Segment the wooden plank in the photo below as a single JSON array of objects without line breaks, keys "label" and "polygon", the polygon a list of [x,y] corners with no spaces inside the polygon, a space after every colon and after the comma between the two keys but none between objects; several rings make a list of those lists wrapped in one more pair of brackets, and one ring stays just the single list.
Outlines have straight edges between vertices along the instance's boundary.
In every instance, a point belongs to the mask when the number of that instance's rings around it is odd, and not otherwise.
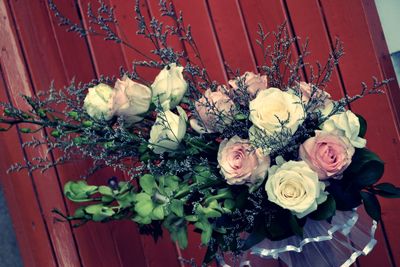
[{"label": "wooden plank", "polygon": [[[12,206],[11,215],[16,228],[16,234],[19,245],[24,248],[21,252],[25,266],[56,266],[57,261],[53,252],[52,245],[49,239],[49,231],[45,221],[41,213],[41,207],[37,195],[37,191],[33,177],[24,172],[7,174],[6,171],[12,163],[19,162],[23,162],[25,156],[20,145],[20,136],[14,128],[8,133],[3,135],[1,139],[1,146],[7,156],[1,160],[1,177],[8,203]],[[1,20],[0,29],[0,34],[2,37],[0,41],[1,52],[0,59],[1,70],[0,85],[0,93],[1,101],[12,101],[16,104],[15,100],[19,95],[19,90],[23,88],[29,91],[29,84],[21,54],[18,50],[17,38],[12,29],[12,23],[10,20],[10,13],[5,3],[1,1],[0,6],[0,16]]]},{"label": "wooden plank", "polygon": [[[226,75],[221,54],[218,45],[213,25],[208,12],[208,7],[205,1],[195,1],[191,2],[180,0],[172,1],[177,11],[183,11],[184,21],[185,25],[191,25],[194,38],[205,66],[210,74],[211,79],[226,83],[228,79]],[[193,227],[189,227],[189,247],[181,252],[179,252],[183,258],[188,259],[194,258],[197,264],[201,264],[203,258],[205,253],[205,248],[200,246],[201,243],[199,234],[193,232]],[[191,61],[201,65],[193,50],[188,46],[186,46],[182,49],[186,49],[188,55]],[[160,16],[156,9],[155,1],[149,1],[150,7],[152,6],[151,13]],[[179,43],[174,46],[178,47]]]},{"label": "wooden plank", "polygon": [[232,70],[240,69],[242,74],[247,71],[257,72],[255,59],[244,21],[244,19],[238,1],[223,0],[221,1],[208,1],[209,7],[210,15],[214,24],[215,29],[219,46],[221,50],[224,61],[227,62]]},{"label": "wooden plank", "polygon": [[[137,22],[135,21],[134,2],[128,1],[120,1],[112,0],[112,4],[116,7],[115,12],[119,25],[117,29],[121,36],[125,37],[127,42],[141,52],[141,54],[130,48],[124,45],[121,46],[125,61],[125,67],[131,70],[132,61],[141,60],[157,59],[150,51],[154,49],[154,47],[152,43],[141,35],[136,35],[137,26]],[[153,69],[137,67],[137,70],[140,76],[151,83],[154,78],[159,72],[157,69]],[[150,19],[150,12],[146,1],[140,1],[140,8],[143,16],[148,20]]]},{"label": "wooden plank", "polygon": [[[218,42],[216,38],[215,30],[209,13],[207,4],[205,0],[193,1],[191,2],[183,0],[175,0],[173,2],[177,10],[182,11],[186,25],[191,25],[193,37],[196,43],[205,66],[212,80],[215,80],[220,83],[225,83],[229,80],[226,75],[222,57]],[[186,48],[190,59],[201,66],[192,49]]]},{"label": "wooden plank", "polygon": [[[353,1],[341,1],[325,1],[321,2],[328,26],[330,32],[332,36],[337,36],[346,44],[346,55],[339,65],[347,92],[352,95],[359,93],[360,81],[369,81],[372,74],[380,79],[386,78],[374,49],[373,41],[371,37],[362,4],[362,1],[357,0]],[[397,176],[400,170],[399,132],[397,127],[395,115],[393,113],[392,101],[389,94],[381,96],[369,97],[357,102],[352,105],[353,110],[361,114],[367,119],[369,126],[369,130],[366,137],[368,141],[368,147],[381,156],[386,163],[386,167],[385,174],[382,181],[395,183],[399,183]],[[381,199],[383,218],[391,248],[396,262],[400,264],[400,245],[396,238],[399,234],[398,222],[400,219],[400,215],[397,210],[400,200],[392,199]]]},{"label": "wooden plank", "polygon": [[[300,38],[298,42],[301,46],[305,44],[307,38],[309,38],[309,51],[312,53],[305,59],[312,64],[316,70],[315,62],[319,62],[322,64],[326,63],[329,55],[333,48],[330,38],[324,26],[324,20],[316,0],[309,0],[300,2],[293,0],[285,0],[286,4],[295,35],[296,35]],[[338,100],[344,96],[344,89],[341,83],[341,81],[336,68],[332,74],[331,80],[326,89],[332,96],[332,98]],[[307,68],[307,76],[310,76],[309,68]]]},{"label": "wooden plank", "polygon": [[[147,9],[146,10],[148,11],[150,16],[155,18],[161,22],[164,26],[164,31],[166,25],[172,25],[176,26],[176,23],[174,23],[173,19],[165,16],[162,16],[158,0],[146,0],[147,5]],[[176,52],[182,52],[186,50],[182,42],[179,38],[177,35],[168,37],[167,42],[169,47],[173,48]],[[172,1],[168,0],[167,3],[168,4],[172,3]]]},{"label": "wooden plank", "polygon": [[[136,239],[136,244],[143,256],[138,260],[139,257],[135,257],[130,253],[125,254],[121,260],[121,264],[140,266],[158,266],[161,264],[168,264],[172,266],[177,264],[177,257],[174,245],[168,238],[161,239],[157,248],[164,252],[159,253],[159,257],[153,257],[154,248],[156,249],[154,241],[150,237],[141,236],[139,239],[136,227],[133,222],[129,227],[127,223],[123,229],[117,222],[113,227],[115,241],[115,245],[122,248],[129,247],[132,241]],[[110,41],[106,42],[95,37],[89,37],[89,41],[92,55],[94,59],[97,77],[101,74],[111,75],[119,75],[115,72],[116,66],[122,66],[129,69],[130,63],[134,60],[140,60],[144,57],[133,51],[128,49],[127,47],[116,44]],[[133,19],[133,13],[134,9],[133,2],[129,4],[116,1],[107,3],[117,7],[116,15],[118,19],[122,17],[123,21],[121,26],[115,30],[128,39],[134,40],[134,46],[142,50],[144,53],[148,53],[148,51],[143,51],[141,43],[148,42],[139,38],[131,38],[136,36],[136,30],[129,31],[129,29],[135,29],[136,25],[131,24],[136,22]],[[147,79],[152,74],[159,74],[151,71],[147,74],[142,72]],[[83,6],[87,4],[84,0],[80,2],[82,13],[84,9]],[[113,57],[105,57],[103,51],[113,54]],[[134,237],[128,238],[127,233],[131,233]],[[92,8],[97,9],[96,4]],[[122,34],[122,27],[124,27],[124,31]],[[114,68],[109,68],[111,64]],[[126,27],[128,23],[130,27]],[[123,175],[121,172],[120,177]]]},{"label": "wooden plank", "polygon": [[[128,221],[122,222],[114,222],[106,225],[94,224],[90,226],[86,226],[75,230],[81,234],[88,232],[90,236],[80,239],[80,251],[85,252],[84,266],[95,266],[99,264],[99,260],[105,267],[109,264],[128,265],[132,265],[136,263],[139,266],[144,266],[144,260],[142,247],[137,229],[133,223]],[[120,46],[109,42],[107,44],[101,37],[97,40],[89,39],[89,46],[86,46],[85,39],[77,39],[77,44],[74,46],[69,46],[61,47],[61,55],[66,59],[74,56],[75,49],[82,54],[81,62],[78,69],[74,64],[65,67],[68,73],[80,72],[81,78],[87,81],[98,76],[99,64],[103,64],[102,69],[106,75],[116,75],[119,67],[113,60],[115,58],[121,59],[121,53],[115,53],[115,49],[110,51],[107,46],[113,45],[118,48]],[[68,9],[68,3],[59,1],[57,4],[61,12],[70,18],[78,20],[77,6]],[[105,183],[108,178],[115,174],[112,170],[108,169],[100,172],[95,177],[91,178],[99,183]],[[93,50],[88,51],[88,47],[92,48],[95,47],[97,52],[103,51],[102,57],[94,57],[94,62],[93,64],[91,56],[95,56]],[[77,172],[74,177],[78,177],[79,169],[85,169],[84,163],[77,167]],[[97,257],[91,250],[85,247],[96,246]],[[62,44],[63,34],[58,34],[57,39]],[[82,73],[81,70],[86,70],[91,69],[91,72]],[[117,173],[117,177],[122,177],[122,173]],[[105,240],[97,243],[97,239]],[[105,51],[109,54],[103,57]],[[98,46],[97,43],[105,44]],[[83,9],[81,5],[81,13]],[[86,164],[86,168],[90,165]],[[96,5],[93,10],[96,10]],[[97,229],[92,231],[92,228]]]},{"label": "wooden plank", "polygon": [[[7,133],[2,135],[0,142],[3,155],[8,155],[0,160],[0,181],[3,189],[14,227],[18,244],[20,248],[20,252],[24,266],[43,266],[44,263],[47,266],[56,266],[56,261],[52,252],[52,249],[45,223],[41,214],[39,205],[34,188],[32,184],[32,179],[27,172],[23,171],[9,174],[6,172],[10,166],[16,162],[24,162],[24,155],[19,142],[19,134],[16,129],[12,129]],[[10,101],[6,94],[7,91],[2,70],[0,70],[0,101]]]},{"label": "wooden plank", "polygon": [[[267,38],[266,43],[267,46],[274,46],[275,38],[272,33],[277,32],[278,26],[279,26],[286,22],[289,36],[292,37],[294,36],[288,15],[282,1],[268,1],[256,0],[250,1],[238,0],[241,8],[249,38],[254,54],[256,58],[257,66],[267,65],[271,65],[271,61],[268,57],[265,61],[263,57],[263,52],[257,42],[260,38],[258,34],[259,29],[257,25],[261,25],[265,33],[271,33],[271,35]],[[291,46],[290,51],[293,60],[297,59],[299,55],[299,52],[296,46]],[[299,73],[303,80],[306,81],[303,69]],[[284,80],[288,78],[290,74],[287,70],[283,76]],[[281,73],[285,69],[283,65],[281,65]]]},{"label": "wooden plank", "polygon": [[388,93],[390,97],[391,103],[392,112],[396,119],[397,125],[400,125],[400,105],[397,104],[400,103],[400,92],[396,76],[386,42],[383,32],[376,6],[374,1],[363,0],[362,4],[365,15],[367,21],[371,39],[372,39],[375,53],[385,77],[391,78],[394,80],[388,87]]},{"label": "wooden plank", "polygon": [[[156,242],[149,236],[142,236],[143,249],[148,266],[179,266],[178,256],[180,252],[173,242],[171,240],[167,230],[164,229],[162,238]],[[155,18],[164,24],[164,31],[165,29],[165,25],[174,25],[174,24],[171,18],[163,17],[160,10],[159,1],[151,0],[146,1],[142,1],[141,8],[142,15],[146,18],[147,22],[150,22],[151,18]],[[122,23],[127,23],[131,25],[128,28],[126,24],[121,26],[120,28],[124,27],[126,35],[135,42],[135,47],[141,50],[143,53],[147,54],[155,48],[148,39],[141,38],[136,34],[137,26],[132,17],[129,21],[125,21]],[[177,52],[184,51],[184,46],[177,36],[173,36],[168,38],[168,45]],[[160,70],[151,69],[147,68],[142,70],[141,75],[151,83],[155,78],[159,71]],[[130,62],[140,60],[145,58],[137,53],[131,53],[126,59]],[[112,2],[121,9],[120,2],[123,6],[123,1],[114,1]],[[133,13],[133,7],[127,10],[129,11],[131,17],[136,16]],[[154,257],[154,251],[158,251],[157,257]],[[133,2],[129,4],[133,6]],[[150,55],[153,59],[154,55]]]},{"label": "wooden plank", "polygon": [[[66,78],[66,70],[61,59],[58,49],[63,47],[61,46],[57,47],[53,35],[45,4],[31,2],[27,5],[26,3],[13,3],[13,6],[17,13],[17,20],[21,29],[22,41],[24,45],[26,55],[32,75],[32,79],[36,88],[45,88],[50,84],[50,80],[54,79],[57,86],[64,85],[68,82]],[[96,224],[91,227],[86,226],[75,230],[78,244],[79,250],[82,255],[82,263],[86,266],[116,266],[120,265],[120,256],[116,250],[111,231],[111,225],[106,225]],[[72,179],[77,178],[82,174],[81,170],[87,168],[87,164],[83,163],[59,167],[58,170],[62,178],[62,183]],[[90,62],[90,58],[81,55],[81,58],[75,58],[75,67],[70,72],[79,70],[79,66],[83,68],[92,68],[84,63]],[[74,57],[73,49],[65,50],[65,54],[61,51],[62,56],[67,57]],[[28,45],[31,43],[37,43],[42,44],[38,47],[33,47]],[[31,24],[34,15],[36,24]],[[88,76],[86,80],[92,79],[94,76]],[[68,202],[69,207],[77,207]],[[72,252],[74,248],[72,244],[70,248]],[[46,203],[52,203],[49,199]],[[86,45],[82,46],[87,50]],[[57,193],[62,196],[61,192]],[[129,231],[126,235],[129,236]],[[107,177],[111,176],[109,173]]]},{"label": "wooden plank", "polygon": [[[48,4],[44,8],[47,10],[50,21],[50,25],[54,35],[54,42],[57,46],[59,56],[65,75],[66,79],[57,82],[57,85],[62,86],[66,85],[64,81],[75,79],[76,83],[83,82],[87,82],[95,77],[94,67],[88,48],[88,44],[86,38],[83,38],[74,33],[68,32],[65,26],[63,27],[59,25],[58,18],[55,17],[54,12],[50,10]],[[76,23],[80,23],[80,19],[75,1],[60,1],[54,0],[55,4],[62,14]],[[49,77],[51,78],[51,73],[49,73]]]}]

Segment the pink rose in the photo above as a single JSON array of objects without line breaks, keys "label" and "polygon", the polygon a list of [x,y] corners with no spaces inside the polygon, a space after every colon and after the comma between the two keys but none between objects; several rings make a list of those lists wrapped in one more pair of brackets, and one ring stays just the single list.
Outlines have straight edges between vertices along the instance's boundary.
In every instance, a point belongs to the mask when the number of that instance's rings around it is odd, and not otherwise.
[{"label": "pink rose", "polygon": [[140,115],[142,115],[148,111],[150,105],[151,99],[152,94],[150,88],[147,87],[141,84],[137,83],[125,76],[121,79],[122,80],[118,79],[115,85],[114,91],[113,108],[117,116],[122,116],[127,124],[132,124],[140,121],[144,118]]},{"label": "pink rose", "polygon": [[317,98],[322,100],[323,101],[315,106],[314,106],[313,110],[309,110],[312,111],[319,110],[324,116],[328,116],[334,107],[333,102],[331,99],[331,95],[325,91],[322,90],[317,88],[315,92],[313,93],[311,84],[303,82],[299,82],[299,89],[302,95],[301,96],[303,102],[307,104],[310,100],[312,98]]},{"label": "pink rose", "polygon": [[222,131],[225,125],[229,125],[232,121],[232,117],[234,110],[235,105],[233,101],[222,91],[225,90],[221,87],[218,87],[217,91],[213,92],[209,89],[207,89],[203,97],[198,100],[195,104],[195,106],[199,119],[191,119],[190,122],[191,126],[196,132],[201,133],[212,133]]},{"label": "pink rose", "polygon": [[316,131],[316,136],[308,139],[300,146],[299,153],[300,158],[304,161],[317,173],[320,180],[324,180],[333,177],[338,178],[341,173],[350,165],[352,157],[355,151],[354,147],[350,144],[349,140],[345,137],[331,133],[320,131]]},{"label": "pink rose", "polygon": [[[246,72],[245,74],[241,76],[242,81],[244,78],[244,82],[247,87],[247,91],[252,98],[254,98],[257,94],[260,91],[268,88],[268,83],[267,76],[265,75],[260,76],[260,74],[256,74],[252,72]],[[229,83],[230,84],[233,90],[231,91],[234,92],[238,87],[237,80],[230,80]]]},{"label": "pink rose", "polygon": [[218,161],[221,172],[228,184],[232,185],[247,184],[254,184],[264,179],[270,164],[270,158],[262,154],[261,150],[253,148],[249,141],[242,139],[237,136],[235,136],[230,139],[226,139],[220,144],[218,154]]}]

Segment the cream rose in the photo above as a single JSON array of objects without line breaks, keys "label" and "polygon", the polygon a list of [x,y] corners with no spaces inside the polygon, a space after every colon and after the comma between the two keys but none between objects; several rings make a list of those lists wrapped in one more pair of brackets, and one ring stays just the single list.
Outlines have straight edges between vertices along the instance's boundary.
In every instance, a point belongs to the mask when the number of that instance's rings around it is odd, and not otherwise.
[{"label": "cream rose", "polygon": [[230,139],[226,139],[220,144],[217,158],[221,172],[228,184],[232,185],[245,184],[245,183],[251,185],[263,180],[265,177],[270,164],[270,158],[263,155],[261,151],[252,147],[249,141],[242,139],[237,136],[235,136]]},{"label": "cream rose", "polygon": [[207,89],[203,97],[198,100],[195,104],[195,106],[199,119],[191,119],[190,122],[191,127],[198,133],[210,133],[219,132],[223,130],[224,126],[228,125],[232,122],[232,118],[234,111],[235,106],[233,101],[223,92],[223,88],[219,87],[217,91],[213,92],[209,89]]},{"label": "cream rose", "polygon": [[[265,75],[256,74],[252,72],[246,72],[245,74],[240,77],[244,82],[245,86],[247,86],[247,90],[248,94],[252,97],[255,97],[259,91],[263,90],[268,88],[268,83],[267,76]],[[229,84],[232,88],[233,94],[238,87],[238,83],[237,80],[231,80],[230,79]]]},{"label": "cream rose", "polygon": [[357,148],[362,148],[366,146],[366,139],[359,137],[360,125],[359,120],[355,114],[348,110],[348,111],[333,115],[323,123],[320,127],[323,131],[328,132],[337,132],[341,135],[347,137],[352,145]]},{"label": "cream rose", "polygon": [[84,107],[89,116],[95,119],[100,120],[100,119],[109,120],[114,116],[113,103],[113,98],[114,96],[113,89],[109,86],[105,84],[101,83],[91,88],[90,88],[84,100]]},{"label": "cream rose", "polygon": [[303,161],[289,161],[279,166],[275,165],[269,169],[269,175],[265,187],[269,201],[289,210],[299,218],[301,218],[316,210],[318,205],[326,200],[328,193],[324,191],[326,185],[318,180],[318,175]]},{"label": "cream rose", "polygon": [[327,179],[331,177],[338,178],[338,175],[342,173],[350,165],[352,157],[355,151],[354,147],[350,143],[346,137],[322,131],[316,131],[316,136],[308,139],[300,146],[299,153],[300,158],[304,161],[317,173],[320,180]]},{"label": "cream rose", "polygon": [[280,121],[288,121],[285,125],[294,134],[298,128],[299,125],[303,122],[305,115],[300,98],[290,93],[282,91],[277,88],[268,88],[270,89],[259,92],[256,98],[250,102],[249,109],[250,107],[250,114],[249,118],[252,123],[268,135],[272,135],[277,132],[281,131],[281,125]]},{"label": "cream rose", "polygon": [[153,102],[156,104],[160,104],[164,110],[169,110],[175,108],[179,104],[187,90],[187,82],[185,81],[182,73],[184,68],[173,63],[164,67],[164,69],[160,72],[151,86],[152,91],[153,95]]},{"label": "cream rose", "polygon": [[178,106],[177,108],[179,116],[169,110],[167,110],[159,114],[154,124],[151,129],[150,133],[149,146],[156,154],[161,154],[168,151],[176,151],[185,135],[186,131],[187,116],[185,112],[182,108]]},{"label": "cream rose", "polygon": [[124,76],[121,80],[118,79],[115,85],[114,91],[113,108],[116,115],[123,117],[125,122],[129,125],[140,121],[144,118],[141,115],[147,112],[149,108],[151,100],[151,91],[148,87],[141,84],[135,82],[128,78],[129,77]]}]

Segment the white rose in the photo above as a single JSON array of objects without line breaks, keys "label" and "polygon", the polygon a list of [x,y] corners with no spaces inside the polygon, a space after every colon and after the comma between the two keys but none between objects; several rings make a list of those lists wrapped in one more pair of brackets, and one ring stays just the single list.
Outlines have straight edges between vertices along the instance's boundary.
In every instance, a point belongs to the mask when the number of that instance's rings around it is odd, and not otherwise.
[{"label": "white rose", "polygon": [[119,116],[123,116],[125,122],[129,125],[140,121],[144,118],[141,115],[147,112],[149,108],[151,100],[151,91],[148,87],[141,84],[135,82],[128,78],[129,77],[124,76],[121,81],[118,79],[115,85],[115,95],[113,101],[113,107],[115,114]]},{"label": "white rose", "polygon": [[319,181],[317,173],[311,170],[309,166],[303,161],[289,161],[279,166],[275,165],[269,169],[269,176],[265,186],[269,201],[289,210],[299,218],[301,218],[316,210],[318,205],[326,200],[328,193],[324,191],[325,187],[325,184]]},{"label": "white rose", "polygon": [[156,154],[160,154],[167,151],[172,151],[177,149],[181,141],[184,137],[186,132],[187,124],[187,116],[185,112],[182,108],[178,106],[177,108],[179,116],[175,114],[171,111],[167,110],[159,114],[154,124],[151,129],[150,134],[149,146]]},{"label": "white rose", "polygon": [[113,104],[113,98],[114,96],[113,89],[109,86],[105,84],[101,83],[91,88],[90,88],[84,100],[84,107],[87,113],[93,118],[98,120],[102,119],[106,120],[110,120],[114,115]]},{"label": "white rose", "polygon": [[160,72],[151,86],[153,94],[153,102],[156,104],[161,104],[162,108],[165,110],[173,109],[179,104],[187,90],[187,82],[184,80],[182,72],[184,67],[178,66],[174,63],[168,65]]},{"label": "white rose", "polygon": [[359,120],[355,114],[348,110],[348,111],[333,115],[320,126],[323,131],[330,132],[339,132],[343,136],[347,137],[352,145],[357,148],[362,148],[366,146],[366,139],[359,137],[360,125]]},{"label": "white rose", "polygon": [[280,122],[287,121],[285,125],[294,134],[298,128],[299,125],[303,122],[305,115],[303,108],[301,104],[301,99],[297,96],[287,92],[285,92],[277,88],[269,88],[268,90],[264,90],[259,92],[254,100],[251,101],[249,106],[250,110],[250,114],[249,118],[252,123],[268,135],[272,135],[277,132],[281,131],[282,127]]}]

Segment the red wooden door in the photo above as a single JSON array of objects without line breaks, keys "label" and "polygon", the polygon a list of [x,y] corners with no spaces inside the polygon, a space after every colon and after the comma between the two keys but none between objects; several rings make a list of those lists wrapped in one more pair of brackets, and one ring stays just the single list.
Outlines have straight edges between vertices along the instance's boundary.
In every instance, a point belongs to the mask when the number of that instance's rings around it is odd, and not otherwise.
[{"label": "red wooden door", "polygon": [[[186,23],[192,25],[194,36],[205,64],[213,79],[223,83],[227,81],[227,72],[224,66],[225,60],[233,69],[254,70],[262,61],[262,55],[256,44],[257,24],[261,23],[268,32],[274,30],[278,24],[287,21],[291,34],[304,37],[297,42],[301,45],[309,37],[312,54],[308,61],[325,61],[337,36],[344,42],[346,54],[333,76],[329,89],[334,97],[358,93],[361,81],[369,81],[373,74],[380,79],[395,77],[373,0],[217,0],[172,0],[177,10],[183,10]],[[55,222],[50,210],[54,208],[64,211],[73,211],[74,205],[64,199],[61,185],[68,180],[79,177],[81,170],[88,166],[85,162],[70,164],[52,169],[43,174],[20,172],[7,175],[6,171],[11,164],[46,151],[44,146],[35,150],[22,148],[20,143],[28,139],[15,130],[1,136],[0,179],[6,195],[25,266],[173,266],[179,266],[178,257],[194,258],[200,263],[204,250],[199,245],[199,236],[191,234],[189,249],[180,252],[166,235],[157,245],[150,238],[139,235],[136,225],[130,221],[115,222],[106,224],[89,224],[79,228],[72,228],[70,224]],[[19,106],[24,105],[18,95],[47,89],[53,79],[57,88],[65,85],[74,77],[79,81],[88,81],[101,74],[117,75],[119,66],[129,67],[131,61],[143,59],[141,55],[120,45],[102,41],[102,37],[79,38],[59,27],[45,0],[0,0],[0,101],[10,101]],[[386,172],[383,181],[400,184],[397,175],[400,171],[400,140],[399,136],[400,94],[397,82],[393,81],[388,87],[386,95],[362,100],[350,108],[366,117],[369,123],[368,146],[382,157],[386,163]],[[400,214],[398,208],[399,200],[382,200],[383,220],[377,233],[378,245],[370,255],[360,258],[357,264],[361,266],[391,266],[400,265]],[[135,35],[136,29],[133,11],[134,1],[120,0],[109,0],[104,1],[116,7],[116,14],[120,27],[131,43],[145,51],[152,49],[149,44]],[[81,17],[87,23],[86,11],[87,0],[56,0],[60,12],[78,22]],[[161,17],[156,0],[140,0],[145,16]],[[95,178],[99,183],[112,175],[112,171],[106,169]],[[171,43],[177,48],[190,52],[178,39]],[[157,73],[145,73],[150,81]],[[279,262],[271,261],[270,266],[280,266]]]}]

